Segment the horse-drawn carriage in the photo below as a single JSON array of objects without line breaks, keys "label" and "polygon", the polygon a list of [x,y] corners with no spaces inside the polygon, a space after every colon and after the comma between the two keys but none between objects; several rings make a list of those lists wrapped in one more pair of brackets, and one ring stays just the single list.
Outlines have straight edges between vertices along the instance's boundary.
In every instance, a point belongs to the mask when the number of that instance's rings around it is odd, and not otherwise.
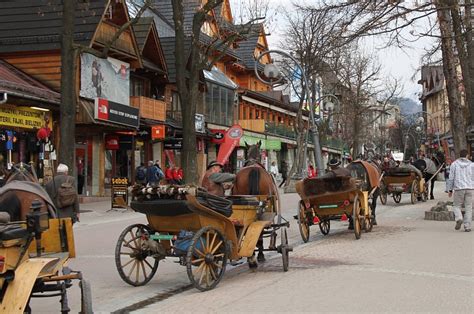
[{"label": "horse-drawn carriage", "polygon": [[414,171],[406,168],[398,168],[391,168],[384,171],[384,175],[381,184],[380,200],[384,206],[387,202],[388,196],[391,195],[395,203],[400,203],[401,197],[403,193],[410,194],[411,198],[411,203],[414,204],[419,200],[426,201],[428,197],[428,189],[423,178],[418,177]]},{"label": "horse-drawn carriage", "polygon": [[[249,257],[249,266],[255,266],[255,252],[276,251],[282,255],[284,272],[288,270],[288,254],[293,249],[289,246],[286,228],[290,223],[283,221],[274,196],[262,195],[233,196],[228,198],[214,196],[199,188],[179,186],[160,185],[155,187],[136,186],[132,191],[133,199],[130,205],[132,209],[146,215],[149,224],[135,224],[126,228],[119,237],[115,252],[117,270],[124,281],[133,286],[144,285],[153,277],[161,260],[167,257],[177,257],[181,265],[186,267],[188,276],[193,286],[202,291],[210,290],[218,284],[224,274],[228,259],[233,262],[245,257]],[[263,249],[263,240],[268,236],[269,244],[267,249]],[[277,233],[280,229],[280,240],[277,244]]]},{"label": "horse-drawn carriage", "polygon": [[[79,280],[79,285],[81,289],[81,313],[92,313],[91,293],[89,283],[82,278],[81,272],[71,270],[67,265],[69,258],[75,257],[74,239],[71,218],[56,219],[56,210],[50,198],[34,179],[34,175],[22,175],[33,181],[15,181],[12,176],[0,191],[0,285],[1,289],[0,294],[0,313],[18,313],[31,312],[30,299],[36,297],[40,298],[60,296],[61,313],[66,313],[70,311],[68,304],[67,289],[71,287],[74,280]],[[15,209],[20,213],[13,212],[8,200],[17,196],[17,192],[21,194],[20,207]],[[26,167],[21,165],[18,167],[14,167],[14,171],[25,172]],[[10,221],[11,216],[20,218],[16,221]],[[24,208],[27,203],[29,208]]]},{"label": "horse-drawn carriage", "polygon": [[307,178],[296,183],[296,189],[301,198],[299,205],[297,217],[301,236],[304,242],[309,241],[310,229],[311,225],[318,224],[323,235],[327,235],[330,230],[330,220],[352,219],[356,239],[361,238],[361,230],[363,229],[367,232],[371,231],[373,227],[373,212],[375,209],[375,194],[378,190],[379,180],[379,175],[377,169],[369,163],[362,161],[357,161],[350,164],[347,168],[351,172],[351,176],[343,176],[312,178]]}]

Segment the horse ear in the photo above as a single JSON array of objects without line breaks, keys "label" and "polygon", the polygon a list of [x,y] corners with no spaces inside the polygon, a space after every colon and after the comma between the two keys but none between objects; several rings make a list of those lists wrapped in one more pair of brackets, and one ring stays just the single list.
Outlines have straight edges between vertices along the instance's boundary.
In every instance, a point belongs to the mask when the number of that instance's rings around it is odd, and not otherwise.
[{"label": "horse ear", "polygon": [[246,149],[250,149],[248,148],[250,147],[246,141],[244,141]]},{"label": "horse ear", "polygon": [[262,143],[260,139],[257,144],[257,145],[260,149]]}]

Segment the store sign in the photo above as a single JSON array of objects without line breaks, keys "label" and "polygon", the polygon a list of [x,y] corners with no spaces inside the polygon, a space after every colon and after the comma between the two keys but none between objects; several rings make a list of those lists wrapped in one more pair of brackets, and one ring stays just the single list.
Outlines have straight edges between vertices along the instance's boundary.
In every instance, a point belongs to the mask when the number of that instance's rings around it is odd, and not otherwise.
[{"label": "store sign", "polygon": [[111,195],[112,197],[111,202],[112,208],[125,208],[128,204],[128,178],[124,177],[115,177],[113,178],[112,179],[112,191]]},{"label": "store sign", "polygon": [[136,128],[140,127],[139,126],[139,109],[132,107],[113,102],[106,99],[100,98],[95,98],[94,117],[95,119],[119,124]]},{"label": "store sign", "polygon": [[195,114],[195,128],[196,132],[203,133],[205,133],[205,124],[204,115],[200,114]]},{"label": "store sign", "polygon": [[106,135],[105,140],[105,145],[107,150],[118,150],[119,148],[119,136],[115,135]]},{"label": "store sign", "polygon": [[223,143],[226,131],[224,130],[213,129],[209,131],[213,132],[212,133],[211,143],[219,144]]},{"label": "store sign", "polygon": [[164,142],[164,149],[181,150],[182,148],[182,138],[178,139],[171,138],[169,139],[165,139]]},{"label": "store sign", "polygon": [[35,128],[39,129],[45,125],[45,120],[44,118],[46,113],[42,111],[29,108],[30,107],[19,107],[5,104],[0,106],[0,125],[5,126],[24,128],[31,129]]},{"label": "store sign", "polygon": [[281,141],[277,140],[268,140],[268,138],[265,142],[265,149],[269,150],[280,151],[281,149]]},{"label": "store sign", "polygon": [[152,126],[151,131],[151,138],[155,140],[158,139],[164,139],[165,137],[165,125],[154,125],[156,126]]}]

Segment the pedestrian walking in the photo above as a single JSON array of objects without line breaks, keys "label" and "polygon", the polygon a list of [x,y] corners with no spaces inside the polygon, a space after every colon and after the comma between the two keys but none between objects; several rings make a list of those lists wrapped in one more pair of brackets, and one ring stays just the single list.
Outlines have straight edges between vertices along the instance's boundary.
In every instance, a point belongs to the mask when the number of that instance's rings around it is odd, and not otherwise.
[{"label": "pedestrian walking", "polygon": [[313,163],[309,163],[308,168],[308,178],[313,178],[317,176],[316,171],[313,165],[311,164]]},{"label": "pedestrian walking", "polygon": [[279,185],[279,188],[281,188],[286,181],[287,179],[288,166],[285,160],[283,160],[281,164],[280,171],[280,172],[282,175],[282,181]]},{"label": "pedestrian walking", "polygon": [[[448,182],[449,197],[454,196],[453,201],[453,209],[455,216],[455,230],[459,230],[464,221],[464,229],[467,233],[471,231],[472,213],[472,200],[474,188],[474,165],[468,158],[468,153],[466,149],[462,149],[460,152],[460,157],[453,162],[450,167],[450,172]],[[463,218],[461,210],[461,205],[464,205],[465,213]]]},{"label": "pedestrian walking", "polygon": [[58,218],[65,218],[70,217],[73,223],[78,222],[80,217],[79,206],[79,201],[76,187],[74,177],[68,175],[69,167],[62,163],[58,165],[56,172],[56,176],[46,184],[45,189],[53,201],[57,209]]},{"label": "pedestrian walking", "polygon": [[434,184],[437,178],[433,175],[437,172],[437,168],[435,163],[431,158],[424,156],[423,157],[424,162],[425,160],[426,166],[424,174],[425,182],[429,183],[430,185],[430,199],[434,199],[433,188],[434,190]]},{"label": "pedestrian walking", "polygon": [[278,168],[275,161],[272,161],[270,169],[270,172],[273,176],[275,180],[276,181],[278,174]]},{"label": "pedestrian walking", "polygon": [[136,183],[144,185],[146,184],[146,178],[147,180],[146,174],[146,170],[147,170],[143,162],[136,168],[135,181]]},{"label": "pedestrian walking", "polygon": [[159,183],[160,181],[164,176],[163,172],[161,170],[157,165],[152,162],[154,161],[149,161],[148,163],[148,167],[146,172],[147,184],[150,185],[155,185]]}]

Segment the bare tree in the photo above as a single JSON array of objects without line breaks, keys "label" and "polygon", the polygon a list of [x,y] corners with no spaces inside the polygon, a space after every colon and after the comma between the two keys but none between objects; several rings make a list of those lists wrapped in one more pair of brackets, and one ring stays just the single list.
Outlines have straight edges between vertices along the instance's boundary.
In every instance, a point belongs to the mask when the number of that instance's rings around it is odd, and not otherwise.
[{"label": "bare tree", "polygon": [[[470,109],[470,112],[474,112],[473,86],[474,79],[472,69],[474,65],[472,19],[472,0],[463,1],[449,0],[415,1],[347,1],[343,2],[333,0],[329,1],[323,0],[318,5],[306,7],[307,10],[314,10],[320,12],[330,11],[337,12],[341,23],[346,24],[346,31],[342,37],[351,41],[361,37],[378,35],[383,34],[388,37],[386,45],[397,45],[402,47],[410,44],[403,34],[403,30],[413,27],[409,32],[421,36],[429,36],[441,38],[440,46],[443,52],[443,66],[452,66],[460,62],[462,73],[462,84],[470,91],[465,94],[465,99]],[[453,110],[450,115],[452,125],[459,124],[466,117],[462,115],[462,110],[458,109],[461,103],[456,100],[459,86],[453,79],[446,77],[448,94],[451,94],[450,101],[450,110]],[[457,154],[462,147],[466,147],[465,128],[453,127],[453,137],[456,141],[455,149]],[[427,31],[419,32],[414,26],[418,21],[431,17],[438,18],[439,34],[436,25],[432,25]],[[456,42],[455,38],[459,39],[455,50],[452,41]],[[447,74],[451,73],[451,69],[444,69]],[[457,17],[464,16],[464,20]],[[462,49],[464,53],[458,53]],[[473,118],[471,113],[471,123]]]},{"label": "bare tree", "polygon": [[[208,70],[226,54],[234,43],[250,33],[252,24],[261,18],[257,17],[249,21],[244,25],[211,38],[209,44],[203,41],[202,27],[206,21],[213,21],[217,23],[220,21],[213,20],[213,10],[223,3],[223,0],[209,0],[199,7],[193,15],[192,24],[192,29],[190,35],[185,29],[184,5],[188,4],[186,0],[171,0],[173,12],[173,17],[175,33],[175,47],[176,81],[182,112],[183,133],[182,166],[184,170],[184,178],[187,183],[197,183],[196,144],[195,117],[197,104],[199,93],[199,83],[200,75],[203,70]],[[191,42],[187,50],[185,42],[189,37]]]}]

